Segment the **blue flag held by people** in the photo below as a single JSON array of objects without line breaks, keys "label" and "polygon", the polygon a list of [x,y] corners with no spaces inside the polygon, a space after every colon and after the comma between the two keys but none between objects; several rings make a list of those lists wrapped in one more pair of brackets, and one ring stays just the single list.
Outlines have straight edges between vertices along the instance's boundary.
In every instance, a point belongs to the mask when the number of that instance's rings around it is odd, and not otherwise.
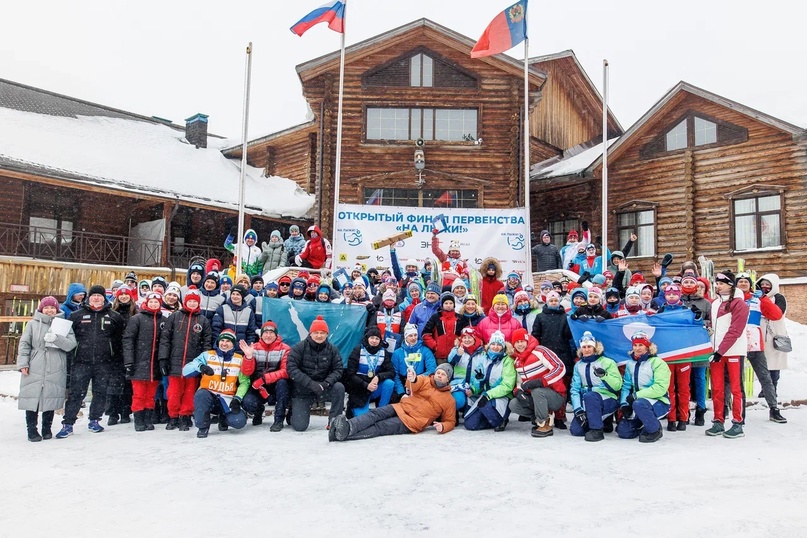
[{"label": "blue flag held by people", "polygon": [[646,332],[659,351],[657,355],[667,363],[677,363],[707,360],[713,349],[709,334],[700,321],[696,321],[694,313],[686,308],[652,315],[641,314],[611,319],[602,322],[569,320],[569,324],[576,343],[585,331],[590,331],[598,341],[603,344],[606,356],[614,360],[619,365],[625,364],[629,359],[628,353],[632,350],[631,335],[640,330]]},{"label": "blue flag held by people", "polygon": [[288,300],[265,297],[262,303],[263,321],[274,321],[277,325],[279,333],[285,343],[292,346],[306,338],[309,332],[309,328],[317,316],[322,316],[328,326],[329,331],[328,340],[339,349],[344,364],[346,364],[348,356],[363,337],[367,314],[367,309],[349,305]]}]

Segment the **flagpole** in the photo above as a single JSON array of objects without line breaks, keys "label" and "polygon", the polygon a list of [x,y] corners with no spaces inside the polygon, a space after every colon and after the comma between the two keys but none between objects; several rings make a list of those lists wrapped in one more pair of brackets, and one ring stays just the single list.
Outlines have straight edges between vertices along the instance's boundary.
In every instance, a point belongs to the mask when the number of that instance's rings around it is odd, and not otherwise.
[{"label": "flagpole", "polygon": [[528,72],[529,58],[529,41],[527,27],[528,0],[525,0],[524,26],[525,30],[524,49],[524,105],[523,128],[524,150],[523,148],[524,162],[524,195],[526,226],[526,232],[525,236],[527,251],[527,274],[528,278],[524,281],[534,287],[532,271],[531,219],[530,200],[530,146],[529,113],[529,76]]},{"label": "flagpole", "polygon": [[337,227],[338,209],[340,190],[341,160],[342,148],[343,108],[344,68],[345,64],[345,42],[347,15],[347,0],[344,3],[343,30],[341,37],[340,68],[339,80],[338,103],[336,153],[336,163],[334,177],[334,183],[333,196],[334,200],[331,237],[335,237]]},{"label": "flagpole", "polygon": [[602,201],[601,207],[602,215],[602,270],[605,271],[608,267],[607,253],[608,217],[607,213],[608,203],[608,144],[607,140],[608,136],[608,75],[609,65],[607,59],[603,59],[603,102],[602,125],[603,138]]},{"label": "flagpole", "polygon": [[249,42],[246,51],[245,85],[244,90],[242,137],[242,153],[239,186],[238,234],[235,246],[235,258],[236,276],[241,272],[240,262],[241,254],[243,249],[244,235],[244,215],[245,181],[247,165],[248,125],[251,73],[252,49],[252,42]]}]

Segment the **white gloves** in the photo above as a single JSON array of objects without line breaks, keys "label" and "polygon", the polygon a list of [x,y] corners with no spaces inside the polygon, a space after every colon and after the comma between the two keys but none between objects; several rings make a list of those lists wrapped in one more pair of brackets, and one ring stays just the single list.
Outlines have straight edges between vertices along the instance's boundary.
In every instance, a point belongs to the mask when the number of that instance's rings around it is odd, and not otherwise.
[{"label": "white gloves", "polygon": [[44,341],[47,343],[52,343],[56,341],[57,336],[55,333],[49,332],[44,335]]}]

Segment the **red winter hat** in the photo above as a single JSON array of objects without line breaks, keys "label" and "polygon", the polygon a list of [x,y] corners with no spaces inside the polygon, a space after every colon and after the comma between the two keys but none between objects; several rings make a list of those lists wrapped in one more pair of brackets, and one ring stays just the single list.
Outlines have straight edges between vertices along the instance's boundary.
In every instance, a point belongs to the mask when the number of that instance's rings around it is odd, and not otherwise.
[{"label": "red winter hat", "polygon": [[527,330],[523,328],[519,328],[512,332],[511,341],[514,344],[519,341],[528,341],[529,337],[529,334]]},{"label": "red winter hat", "polygon": [[266,331],[271,331],[275,333],[276,335],[278,334],[278,330],[276,324],[272,321],[267,321],[262,325],[261,330],[261,334]]},{"label": "red winter hat", "polygon": [[630,282],[630,286],[632,286],[638,283],[645,283],[645,281],[644,277],[641,273],[637,272],[631,276]]},{"label": "red winter hat", "polygon": [[317,316],[315,320],[312,323],[310,327],[309,333],[312,333],[316,331],[323,331],[327,333],[329,332],[328,326],[322,316]]},{"label": "red winter hat", "polygon": [[291,284],[292,280],[290,276],[286,275],[284,275],[278,279],[278,283],[286,283]]},{"label": "red winter hat", "polygon": [[646,332],[642,331],[636,331],[631,338],[632,344],[640,343],[649,348],[651,344],[650,337]]},{"label": "red winter hat", "polygon": [[[183,306],[187,311],[191,312],[195,312],[200,310],[201,298],[201,294],[196,287],[192,285],[188,287],[183,300]],[[190,309],[188,306],[188,301],[192,299],[196,300],[198,304],[195,309]]]},{"label": "red winter hat", "polygon": [[[161,311],[162,301],[163,295],[158,292],[149,292],[146,296],[140,308],[145,311],[153,313]],[[159,302],[159,306],[155,309],[150,309],[148,306],[148,302],[152,299],[157,299]]]},{"label": "red winter hat", "polygon": [[47,296],[42,298],[38,307],[37,311],[41,313],[44,307],[49,306],[54,307],[58,310],[60,307],[58,300],[52,296]]},{"label": "red winter hat", "polygon": [[568,233],[567,237],[567,241],[573,240],[571,239],[574,238],[574,240],[577,240],[578,236],[578,232],[575,230],[570,230]]},{"label": "red winter hat", "polygon": [[138,293],[137,289],[134,289],[124,285],[125,286],[121,286],[115,290],[114,295],[115,299],[121,295],[126,294],[130,296],[133,301],[138,301]]}]

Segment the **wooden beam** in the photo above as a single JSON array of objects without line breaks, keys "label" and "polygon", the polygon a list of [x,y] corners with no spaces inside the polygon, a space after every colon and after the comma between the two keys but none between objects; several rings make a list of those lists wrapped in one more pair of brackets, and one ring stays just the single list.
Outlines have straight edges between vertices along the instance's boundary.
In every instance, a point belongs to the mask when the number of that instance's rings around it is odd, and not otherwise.
[{"label": "wooden beam", "polygon": [[165,222],[165,231],[161,251],[161,265],[165,267],[169,267],[170,246],[171,240],[171,220],[173,208],[171,202],[163,202],[163,218]]}]

